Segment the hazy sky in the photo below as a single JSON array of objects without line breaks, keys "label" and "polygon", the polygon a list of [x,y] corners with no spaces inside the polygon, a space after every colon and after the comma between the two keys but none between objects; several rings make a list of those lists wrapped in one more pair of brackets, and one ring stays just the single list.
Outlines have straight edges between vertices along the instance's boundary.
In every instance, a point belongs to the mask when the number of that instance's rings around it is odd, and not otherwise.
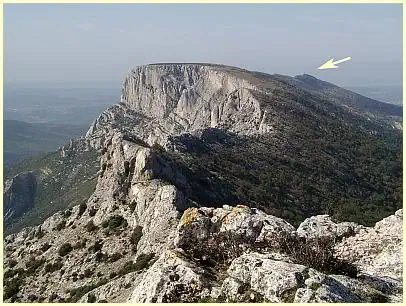
[{"label": "hazy sky", "polygon": [[[214,4],[87,4],[4,4],[4,83],[62,83],[103,86],[107,84],[120,85],[129,69],[138,65],[157,62],[210,62],[226,64],[259,71],[292,75],[307,73],[339,85],[393,85],[402,83],[402,8],[400,4]],[[339,69],[321,71],[316,68],[332,57],[340,59],[351,55],[352,60],[342,64]]]}]

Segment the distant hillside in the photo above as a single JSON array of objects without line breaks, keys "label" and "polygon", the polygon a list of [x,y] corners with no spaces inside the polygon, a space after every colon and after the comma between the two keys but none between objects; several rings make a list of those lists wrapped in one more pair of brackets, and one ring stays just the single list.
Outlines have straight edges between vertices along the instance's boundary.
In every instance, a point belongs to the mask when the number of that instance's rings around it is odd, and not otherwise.
[{"label": "distant hillside", "polygon": [[282,81],[301,89],[312,92],[321,98],[327,100],[343,105],[354,107],[359,110],[389,116],[402,116],[402,107],[397,105],[386,103],[369,98],[337,86],[328,82],[320,80],[310,75],[304,74],[305,75],[300,75],[293,78],[290,77],[277,75],[276,77]]},{"label": "distant hillside", "polygon": [[10,85],[4,85],[3,110],[3,115],[5,120],[15,120],[33,123],[47,123],[58,124],[81,125],[87,125],[101,112],[106,108],[118,101],[120,96],[119,87],[115,88],[114,86],[102,88],[72,88],[68,87],[54,88],[45,85],[39,88],[33,87],[28,84]]},{"label": "distant hillside", "polygon": [[400,85],[385,86],[385,85],[380,86],[376,85],[377,86],[346,86],[345,88],[349,90],[370,98],[381,101],[396,105],[403,106],[403,87]]},{"label": "distant hillside", "polygon": [[64,144],[70,139],[77,138],[85,132],[86,128],[85,126],[78,126],[62,124],[53,124],[29,123],[13,120],[4,120],[3,124],[4,132],[3,138],[4,140],[4,164],[8,166],[19,160],[42,153],[54,151],[59,147]]}]

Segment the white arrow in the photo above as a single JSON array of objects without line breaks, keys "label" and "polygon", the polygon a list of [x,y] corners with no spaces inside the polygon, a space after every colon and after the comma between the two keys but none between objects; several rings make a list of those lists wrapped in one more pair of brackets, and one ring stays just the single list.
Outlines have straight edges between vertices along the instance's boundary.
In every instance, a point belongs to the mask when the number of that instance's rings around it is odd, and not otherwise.
[{"label": "white arrow", "polygon": [[346,57],[346,58],[336,61],[333,60],[335,59],[331,59],[316,69],[326,69],[337,68],[339,67],[335,65],[346,61],[347,61],[351,59],[351,57]]}]

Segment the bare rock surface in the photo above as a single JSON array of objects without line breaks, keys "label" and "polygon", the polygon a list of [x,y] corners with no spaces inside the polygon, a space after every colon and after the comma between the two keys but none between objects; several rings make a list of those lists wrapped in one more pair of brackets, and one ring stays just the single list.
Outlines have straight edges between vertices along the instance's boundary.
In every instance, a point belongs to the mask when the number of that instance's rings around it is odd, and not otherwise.
[{"label": "bare rock surface", "polygon": [[368,229],[353,236],[347,238],[337,245],[337,249],[341,256],[351,261],[357,265],[361,271],[372,275],[390,277],[401,281],[403,270],[402,242],[403,232],[403,210],[399,210],[394,214],[376,223],[375,227]]}]

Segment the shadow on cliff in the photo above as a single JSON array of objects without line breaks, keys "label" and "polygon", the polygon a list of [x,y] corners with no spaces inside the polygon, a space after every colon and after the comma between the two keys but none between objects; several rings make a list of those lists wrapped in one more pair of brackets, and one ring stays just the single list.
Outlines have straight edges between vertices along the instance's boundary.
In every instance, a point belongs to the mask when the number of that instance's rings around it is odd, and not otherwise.
[{"label": "shadow on cliff", "polygon": [[[221,129],[209,128],[196,135],[187,134],[170,138],[172,150],[160,151],[158,155],[175,168],[180,170],[186,178],[190,187],[186,190],[181,186],[177,186],[196,206],[205,206],[220,207],[225,204],[232,205],[243,204],[261,209],[267,213],[284,218],[296,226],[306,218],[318,214],[330,214],[336,221],[347,220],[370,226],[398,208],[399,191],[396,187],[399,173],[395,168],[387,167],[388,164],[397,164],[399,156],[392,154],[385,157],[386,163],[378,163],[382,150],[394,153],[393,145],[381,142],[378,148],[375,140],[367,137],[355,136],[350,133],[338,141],[331,147],[331,136],[327,132],[325,137],[306,137],[306,130],[285,132],[283,137],[268,135],[247,136],[234,134]],[[382,181],[383,173],[387,179]]]}]

